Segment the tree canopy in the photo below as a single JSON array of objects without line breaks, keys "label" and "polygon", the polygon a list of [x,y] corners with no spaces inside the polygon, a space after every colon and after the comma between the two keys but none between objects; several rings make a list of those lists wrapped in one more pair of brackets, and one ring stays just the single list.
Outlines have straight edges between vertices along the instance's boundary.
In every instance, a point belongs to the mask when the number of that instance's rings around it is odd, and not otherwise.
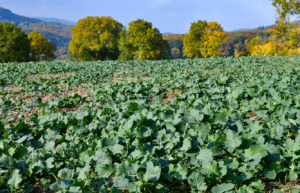
[{"label": "tree canopy", "polygon": [[189,33],[186,33],[183,40],[184,44],[184,55],[190,58],[213,57],[217,56],[218,52],[219,49],[222,44],[223,40],[225,40],[226,33],[222,28],[217,22],[212,22],[208,23],[204,21],[199,20],[197,23],[195,22],[192,23],[190,28]]},{"label": "tree canopy", "polygon": [[124,28],[122,24],[110,17],[100,16],[102,17],[92,17],[90,16],[85,18],[78,21],[77,25],[73,28],[71,30],[73,33],[72,39],[69,45],[69,49],[72,54],[73,59],[81,61],[88,60],[114,60],[118,58],[119,54],[118,41],[120,37],[120,33]]},{"label": "tree canopy", "polygon": [[296,14],[300,14],[300,1],[298,0],[270,0],[272,1],[272,5],[279,9],[280,11],[280,15],[282,18],[286,17],[287,14],[292,14],[292,15]]},{"label": "tree canopy", "polygon": [[119,46],[121,54],[120,55],[119,60],[156,60],[163,59],[168,57],[168,52],[169,46],[167,41],[163,39],[162,35],[157,28],[152,28],[152,24],[153,23],[139,19],[131,22],[129,24],[128,30],[123,30],[120,35],[121,37],[119,42]]},{"label": "tree canopy", "polygon": [[47,38],[43,36],[43,34],[42,33],[38,33],[34,31],[33,31],[28,34],[28,39],[30,40],[31,50],[31,60],[34,61],[53,61],[55,58],[54,52],[56,51],[56,45],[53,43],[49,42]]},{"label": "tree canopy", "polygon": [[13,24],[6,23],[2,24],[0,22],[0,63],[13,62],[26,62],[30,60],[30,43],[25,33],[20,30],[22,29],[17,27]]}]

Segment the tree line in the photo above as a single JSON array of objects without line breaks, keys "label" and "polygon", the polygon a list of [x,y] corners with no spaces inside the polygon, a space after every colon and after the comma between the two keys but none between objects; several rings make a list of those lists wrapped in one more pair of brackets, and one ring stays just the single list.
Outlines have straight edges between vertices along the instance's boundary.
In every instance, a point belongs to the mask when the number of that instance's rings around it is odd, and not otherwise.
[{"label": "tree line", "polygon": [[[94,60],[157,60],[169,58],[169,50],[171,42],[166,40],[157,28],[153,28],[152,23],[141,19],[130,22],[127,30],[122,24],[110,17],[100,16],[102,17],[87,17],[78,21],[77,25],[72,29],[73,35],[69,45],[69,52],[72,53],[72,58],[79,61]],[[190,58],[211,57],[216,56],[223,40],[225,40],[226,33],[217,22],[198,21],[191,24],[190,31],[182,38],[184,48],[183,50],[173,49],[171,50],[173,57],[181,57],[181,53],[185,56]]]},{"label": "tree line", "polygon": [[[122,24],[110,17],[87,17],[80,20],[75,27],[71,29],[72,34],[72,39],[69,43],[69,55],[70,59],[79,61],[100,60],[152,60],[186,58],[200,58],[234,55],[235,57],[244,56],[279,56],[300,54],[300,43],[299,39],[300,33],[296,26],[289,21],[287,14],[300,14],[300,4],[297,0],[292,0],[288,2],[280,0],[271,0],[276,8],[279,16],[274,27],[270,29],[257,30],[256,34],[251,33],[227,34],[217,22],[208,22],[200,20],[191,24],[189,32],[184,35],[162,35],[157,28],[153,28],[152,23],[141,19],[130,22],[128,29]],[[57,50],[55,44],[50,42],[41,33],[31,32],[27,35],[13,24],[4,23],[0,25],[0,62],[50,61],[55,59],[54,52]]]}]

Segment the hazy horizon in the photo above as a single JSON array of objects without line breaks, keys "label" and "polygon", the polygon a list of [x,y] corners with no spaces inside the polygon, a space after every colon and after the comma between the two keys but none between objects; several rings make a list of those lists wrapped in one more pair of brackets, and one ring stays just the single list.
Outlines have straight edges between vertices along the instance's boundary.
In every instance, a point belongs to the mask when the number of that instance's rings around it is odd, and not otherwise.
[{"label": "hazy horizon", "polygon": [[[276,19],[275,9],[271,4],[271,0],[214,0],[208,1],[200,0],[188,0],[184,1],[174,0],[147,0],[143,1],[133,0],[128,1],[114,0],[107,1],[99,0],[88,0],[84,1],[74,0],[57,1],[59,0],[47,1],[29,0],[25,1],[21,0],[14,0],[6,1],[0,0],[0,6],[9,9],[14,13],[20,15],[34,18],[38,17],[53,18],[75,22],[87,16],[110,16],[125,25],[134,20],[143,19],[152,22],[153,26],[159,29],[162,34],[167,32],[184,34],[188,31],[191,23],[200,20],[205,20],[209,22],[214,21],[218,22],[227,31],[233,31],[239,29],[248,28],[253,29],[262,26],[273,25]],[[291,18],[292,22],[296,17]]]}]

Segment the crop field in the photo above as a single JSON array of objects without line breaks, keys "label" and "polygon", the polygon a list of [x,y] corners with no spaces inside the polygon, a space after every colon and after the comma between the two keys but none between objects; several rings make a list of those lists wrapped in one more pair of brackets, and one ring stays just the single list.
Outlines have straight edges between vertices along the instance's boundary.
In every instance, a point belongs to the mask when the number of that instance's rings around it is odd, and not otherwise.
[{"label": "crop field", "polygon": [[9,192],[59,192],[63,193],[124,192],[160,193],[167,192],[201,192],[222,193],[287,192],[298,193],[300,189],[300,135],[298,135],[300,123],[300,56],[291,57],[261,57],[217,58],[188,60],[76,62],[20,63],[0,64],[0,193]]}]

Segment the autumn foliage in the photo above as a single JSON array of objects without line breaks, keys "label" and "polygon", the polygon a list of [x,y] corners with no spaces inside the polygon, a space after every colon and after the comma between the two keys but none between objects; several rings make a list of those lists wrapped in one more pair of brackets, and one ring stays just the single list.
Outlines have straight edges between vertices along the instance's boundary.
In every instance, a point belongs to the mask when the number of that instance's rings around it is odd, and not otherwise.
[{"label": "autumn foliage", "polygon": [[72,54],[73,59],[80,61],[93,60],[116,60],[119,55],[118,41],[120,37],[120,33],[124,28],[122,24],[110,17],[100,16],[102,17],[92,17],[90,16],[85,18],[78,21],[77,25],[73,28],[71,30],[73,33],[72,39],[69,45],[69,50]]},{"label": "autumn foliage", "polygon": [[189,33],[186,33],[183,40],[184,46],[184,52],[183,50],[184,55],[190,58],[200,58],[204,57],[204,58],[217,56],[218,52],[219,49],[225,39],[226,33],[226,31],[223,31],[222,27],[216,22],[212,22],[208,23],[204,21],[199,20],[196,24],[196,22],[192,23],[190,28]]},{"label": "autumn foliage", "polygon": [[[257,45],[251,48],[251,56],[287,56],[296,55],[300,54],[300,50],[299,45],[300,47],[300,41],[299,39],[300,33],[299,29],[296,28],[296,25],[291,23],[288,18],[285,18],[279,17],[276,22],[276,24],[274,28],[267,31],[272,35],[266,43],[261,45]],[[279,10],[278,13],[280,13]]]}]

